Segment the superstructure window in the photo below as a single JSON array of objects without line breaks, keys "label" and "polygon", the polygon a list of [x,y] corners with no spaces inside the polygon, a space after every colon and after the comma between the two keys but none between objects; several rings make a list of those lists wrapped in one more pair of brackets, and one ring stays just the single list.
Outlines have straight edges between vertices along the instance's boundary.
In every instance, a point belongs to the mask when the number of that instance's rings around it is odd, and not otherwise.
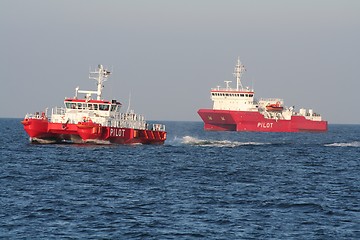
[{"label": "superstructure window", "polygon": [[99,104],[99,110],[108,111],[109,109],[109,105],[107,104]]},{"label": "superstructure window", "polygon": [[76,105],[77,107],[76,103],[66,102],[65,101],[65,105],[67,109],[76,109]]}]

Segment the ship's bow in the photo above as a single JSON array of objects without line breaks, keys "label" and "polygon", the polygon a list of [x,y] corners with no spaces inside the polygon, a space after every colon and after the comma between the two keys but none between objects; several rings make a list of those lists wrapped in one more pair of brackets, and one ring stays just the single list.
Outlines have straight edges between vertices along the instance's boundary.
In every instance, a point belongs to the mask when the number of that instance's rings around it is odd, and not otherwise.
[{"label": "ship's bow", "polygon": [[23,124],[24,128],[25,132],[26,131],[30,138],[45,138],[49,137],[48,128],[48,123],[47,119],[37,118],[25,118],[21,123]]}]

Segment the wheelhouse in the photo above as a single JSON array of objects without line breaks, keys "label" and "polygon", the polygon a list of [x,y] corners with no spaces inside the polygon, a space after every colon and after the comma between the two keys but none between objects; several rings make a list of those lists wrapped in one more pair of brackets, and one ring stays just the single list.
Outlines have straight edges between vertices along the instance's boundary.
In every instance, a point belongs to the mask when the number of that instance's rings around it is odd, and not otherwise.
[{"label": "wheelhouse", "polygon": [[88,101],[80,99],[65,99],[64,104],[66,109],[69,110],[75,109],[78,110],[99,111],[103,111],[116,112],[120,111],[121,103],[115,100],[110,101],[112,102],[107,101],[91,100]]}]

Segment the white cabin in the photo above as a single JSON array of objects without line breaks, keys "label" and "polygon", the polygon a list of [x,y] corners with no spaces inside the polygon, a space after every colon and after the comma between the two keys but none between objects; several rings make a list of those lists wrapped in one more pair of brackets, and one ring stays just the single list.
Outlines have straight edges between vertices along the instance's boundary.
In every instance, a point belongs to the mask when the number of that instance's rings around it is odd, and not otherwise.
[{"label": "white cabin", "polygon": [[257,111],[257,106],[254,100],[254,93],[253,89],[249,89],[248,87],[244,88],[241,83],[241,77],[244,71],[245,71],[245,67],[241,63],[238,57],[237,63],[235,67],[234,75],[236,78],[237,83],[236,88],[232,88],[228,85],[232,81],[225,81],[226,85],[226,88],[220,88],[220,85],[216,88],[211,89],[211,99],[213,102],[213,110],[222,110],[245,111]]}]

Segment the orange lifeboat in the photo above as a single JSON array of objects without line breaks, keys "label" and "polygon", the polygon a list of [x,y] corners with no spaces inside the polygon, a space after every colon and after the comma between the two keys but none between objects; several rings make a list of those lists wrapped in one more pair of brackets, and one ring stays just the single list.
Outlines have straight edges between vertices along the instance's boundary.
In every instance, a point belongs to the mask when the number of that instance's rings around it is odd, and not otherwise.
[{"label": "orange lifeboat", "polygon": [[269,104],[266,106],[266,110],[269,111],[282,111],[283,109],[283,107],[282,107],[280,102],[276,102],[275,104]]}]

